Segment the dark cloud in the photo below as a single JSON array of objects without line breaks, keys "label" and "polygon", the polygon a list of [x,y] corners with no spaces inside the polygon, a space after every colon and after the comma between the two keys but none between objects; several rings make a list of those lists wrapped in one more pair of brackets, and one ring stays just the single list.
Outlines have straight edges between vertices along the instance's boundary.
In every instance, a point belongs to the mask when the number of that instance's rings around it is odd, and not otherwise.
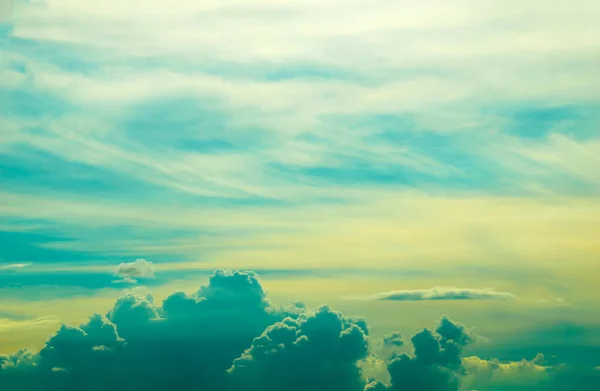
[{"label": "dark cloud", "polygon": [[[151,367],[157,373],[144,387],[149,390],[168,389],[174,387],[179,390],[198,389],[221,390],[225,381],[226,372],[235,358],[251,345],[253,338],[261,334],[266,327],[288,316],[303,312],[302,308],[295,306],[289,309],[276,308],[270,304],[256,274],[252,272],[226,271],[219,270],[210,277],[208,284],[203,286],[195,293],[190,295],[182,292],[175,293],[166,298],[160,306],[155,304],[152,296],[139,297],[132,293],[120,298],[108,316],[117,326],[120,334],[127,340],[128,346],[124,360],[135,363],[138,357],[154,357]],[[148,369],[142,366],[134,366],[128,371],[143,378]],[[133,382],[132,388],[140,384]]]},{"label": "dark cloud", "polygon": [[383,338],[383,342],[385,346],[398,347],[402,346],[404,345],[404,341],[400,333],[395,332],[388,335]]},{"label": "dark cloud", "polygon": [[[463,349],[475,340],[465,326],[444,316],[434,330],[424,329],[410,338],[411,349],[408,353],[394,354],[386,363],[370,351],[367,323],[363,319],[343,314],[324,305],[310,312],[300,302],[287,307],[277,307],[270,303],[256,274],[248,271],[219,271],[210,276],[208,283],[192,294],[176,292],[157,304],[151,295],[129,292],[118,299],[106,315],[94,314],[82,325],[60,327],[39,352],[23,349],[11,355],[0,355],[0,391],[167,391],[280,391],[444,391],[473,390],[502,391],[513,390],[556,391],[566,389],[597,390],[599,372],[592,364],[589,369],[544,366],[540,356],[532,361],[504,363],[475,357],[461,358]],[[404,342],[398,332],[383,338],[388,346],[400,347]],[[370,363],[377,363],[376,378],[366,378],[363,371],[368,372]]]},{"label": "dark cloud", "polygon": [[317,309],[315,313],[302,315],[296,319],[288,318],[267,328],[264,333],[254,340],[251,347],[239,358],[235,360],[229,372],[232,376],[232,382],[234,389],[273,391],[280,390],[338,390],[343,391],[363,390],[364,382],[356,362],[368,356],[368,345],[365,333],[362,327],[347,319],[340,313],[324,306]]},{"label": "dark cloud", "polygon": [[2,390],[15,391],[26,391],[40,389],[40,380],[37,368],[38,355],[28,349],[23,349],[11,355],[7,356],[0,355],[0,385]]},{"label": "dark cloud", "polygon": [[386,292],[375,294],[371,298],[375,300],[404,301],[439,300],[511,300],[516,298],[513,294],[506,292],[500,292],[489,290],[462,288],[450,288],[436,287],[434,288],[415,290],[403,290]]},{"label": "dark cloud", "polygon": [[[35,358],[38,362],[35,366],[37,376],[31,377],[43,383],[41,390],[129,390],[133,389],[156,390],[174,389],[181,390],[221,390],[233,361],[252,345],[253,338],[260,335],[268,326],[289,317],[296,317],[305,310],[297,304],[288,308],[276,308],[269,303],[255,272],[217,271],[210,277],[209,282],[193,294],[175,293],[166,298],[161,305],[156,303],[151,295],[140,295],[130,292],[119,298],[106,316],[95,315],[81,327],[62,326]],[[0,381],[5,382],[6,364],[16,360],[12,355],[4,360]]]},{"label": "dark cloud", "polygon": [[472,342],[472,338],[470,334],[462,324],[453,321],[446,316],[442,316],[439,326],[435,330],[437,334],[441,337],[441,341],[444,345],[450,341],[453,341],[460,346],[464,346]]},{"label": "dark cloud", "polygon": [[119,373],[119,360],[121,356],[121,351],[125,346],[125,341],[119,337],[115,325],[100,314],[95,314],[90,317],[88,322],[78,327],[62,326],[55,335],[48,340],[45,347],[39,352],[40,360],[38,366],[45,384],[49,384],[48,389],[74,390],[73,391],[90,389],[92,380],[96,389],[112,389],[117,381],[115,374]]},{"label": "dark cloud", "polygon": [[452,321],[448,317],[443,317],[435,332],[425,329],[414,335],[411,339],[413,347],[413,355],[403,353],[394,357],[388,365],[388,370],[390,377],[390,390],[434,391],[458,391],[460,376],[462,372],[462,361],[460,356],[462,348],[472,340],[465,327]]}]

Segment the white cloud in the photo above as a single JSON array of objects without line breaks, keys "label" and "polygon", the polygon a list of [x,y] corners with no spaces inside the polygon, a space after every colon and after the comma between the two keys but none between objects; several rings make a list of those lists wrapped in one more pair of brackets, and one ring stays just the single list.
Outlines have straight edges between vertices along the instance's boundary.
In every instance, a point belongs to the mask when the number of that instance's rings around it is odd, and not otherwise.
[{"label": "white cloud", "polygon": [[133,283],[138,282],[134,279],[139,278],[153,278],[155,274],[156,268],[154,264],[150,261],[143,259],[137,259],[136,261],[127,263],[122,263],[116,267],[115,275],[122,277],[122,280],[115,282],[128,283]]},{"label": "white cloud", "polygon": [[[386,0],[375,3],[363,0],[321,2],[315,1],[126,1],[90,2],[55,0],[43,6],[33,5],[20,9],[14,23],[16,37],[50,43],[61,54],[78,56],[90,69],[78,70],[76,60],[68,70],[47,51],[26,52],[17,45],[4,52],[2,62],[21,64],[0,74],[0,87],[53,93],[73,104],[74,111],[55,118],[0,118],[4,131],[0,151],[20,160],[19,151],[10,151],[11,145],[29,145],[73,162],[100,168],[182,194],[221,198],[226,203],[254,196],[293,203],[286,211],[248,206],[206,208],[202,203],[182,206],[149,192],[147,205],[126,199],[98,199],[98,193],[31,196],[7,190],[0,197],[7,200],[0,208],[4,215],[82,222],[86,218],[102,225],[118,224],[129,219],[137,224],[186,229],[256,228],[255,234],[290,227],[311,235],[301,239],[222,237],[203,242],[193,238],[154,244],[131,240],[122,246],[145,246],[152,251],[199,253],[199,248],[233,249],[237,244],[308,248],[347,226],[374,225],[375,217],[363,215],[351,224],[335,216],[352,215],[382,201],[379,184],[354,183],[349,185],[304,181],[273,169],[276,164],[311,167],[343,168],[344,159],[377,172],[391,167],[441,178],[472,179],[456,166],[463,156],[483,157],[483,164],[469,162],[485,171],[485,177],[521,189],[553,192],[546,183],[560,182],[567,175],[598,184],[595,143],[554,137],[546,143],[520,143],[501,136],[502,120],[479,109],[508,102],[587,103],[600,97],[597,61],[600,56],[598,29],[599,2],[586,0],[567,8],[562,1],[531,2],[483,4],[472,0],[415,2]],[[227,130],[239,135],[261,128],[270,142],[259,151],[241,151],[212,155],[143,147],[124,136],[119,123],[136,105],[152,100],[168,101],[174,97],[195,99],[210,105],[229,121]],[[377,125],[365,128],[351,124],[356,116],[373,117],[383,112],[413,118],[422,131],[468,133],[473,136],[456,147],[457,159],[445,159],[406,147],[364,140],[377,129]],[[354,229],[353,236],[378,245],[363,248],[386,252],[386,258],[410,258],[414,251],[430,251],[431,229],[437,218],[383,240],[382,232],[392,232],[414,212],[407,209],[392,222],[379,215],[384,224],[376,230]],[[501,207],[493,203],[477,212],[495,223],[469,221],[470,204],[445,227],[434,232],[450,235],[457,223],[463,233],[470,224],[485,224],[486,230],[501,225],[543,223],[543,218],[513,218],[529,211],[510,212],[513,222],[486,213]],[[327,70],[332,77],[270,79],[256,76],[267,69],[288,71]],[[523,245],[506,226],[499,235],[514,249],[557,254],[558,241],[538,246]],[[570,224],[565,236],[579,245],[591,235],[580,229],[584,239],[573,238],[579,224]],[[321,143],[298,140],[300,134],[322,137]],[[394,197],[403,201],[413,196],[394,188]],[[81,240],[65,246],[107,246]],[[332,237],[331,242],[347,249],[346,238]],[[24,130],[41,126],[49,134],[33,134]],[[467,238],[457,245],[448,238],[443,245],[467,247]],[[322,199],[330,202],[327,208],[310,208]],[[544,230],[537,226],[530,231],[545,239]],[[418,207],[448,211],[435,203]],[[426,241],[410,242],[411,235],[428,237]],[[596,216],[597,205],[590,205],[594,212],[585,209],[586,216]],[[418,185],[425,193],[437,191],[426,185]],[[392,248],[400,235],[403,248]],[[574,216],[571,203],[565,221]],[[576,219],[588,219],[581,212]]]},{"label": "white cloud", "polygon": [[8,21],[12,16],[13,6],[13,0],[0,0],[0,23]]},{"label": "white cloud", "polygon": [[[363,0],[322,2],[232,1],[141,1],[137,0],[82,3],[71,0],[56,0],[44,5],[27,6],[19,11],[14,33],[18,37],[58,43],[84,43],[71,49],[84,52],[89,62],[103,65],[80,72],[62,69],[51,60],[7,51],[5,57],[27,65],[27,77],[9,68],[0,84],[13,88],[19,86],[52,92],[86,108],[75,120],[44,121],[43,125],[57,136],[52,138],[27,135],[27,142],[77,162],[100,166],[165,187],[195,195],[233,198],[253,195],[283,199],[305,199],[314,188],[271,174],[269,164],[276,163],[309,166],[340,164],[332,156],[351,156],[365,160],[374,168],[393,164],[442,177],[456,171],[449,165],[411,150],[367,143],[362,138],[371,131],[351,129],[345,124],[330,124],[324,118],[333,115],[352,116],[394,112],[431,122],[432,116],[461,129],[476,120],[469,132],[492,136],[471,151],[486,156],[502,154],[496,161],[504,165],[507,141],[491,135],[499,124],[477,112],[477,106],[514,100],[566,102],[595,101],[600,92],[596,67],[600,46],[594,39],[600,7],[593,1],[583,1],[577,7],[567,8],[558,0],[549,1],[539,8],[526,1],[518,6],[501,2],[492,7],[468,0],[452,3],[436,0],[423,5],[408,1],[382,1],[375,4]],[[114,124],[128,107],[150,99],[167,99],[180,95],[216,103],[240,134],[255,126],[268,132],[274,144],[260,152],[260,157],[234,152],[223,156],[193,156],[180,152],[164,153],[133,147]],[[255,77],[252,70],[271,68],[304,70],[314,68],[334,69],[332,78],[267,80]],[[559,164],[565,173],[578,172],[587,180],[597,180],[597,176],[577,160],[565,159]],[[570,147],[561,141],[546,152],[514,147],[518,154],[540,159],[557,149]],[[324,139],[323,146],[297,142],[294,137],[301,133],[317,134]],[[527,159],[517,159],[515,171],[527,166]],[[443,119],[464,114],[461,121]],[[6,136],[17,139],[18,129]],[[6,120],[7,126],[14,127],[14,119]],[[548,164],[546,172],[552,172],[554,164]],[[538,183],[526,182],[531,190]],[[153,62],[140,61],[138,55]]]},{"label": "white cloud", "polygon": [[130,277],[125,277],[119,280],[112,281],[112,283],[117,284],[134,284],[138,281]]},{"label": "white cloud", "polygon": [[[231,2],[210,1],[200,4],[190,1],[164,2],[112,1],[82,5],[72,1],[54,1],[46,8],[35,7],[20,13],[15,32],[17,36],[33,39],[83,43],[104,48],[92,51],[93,56],[105,56],[103,49],[111,48],[111,59],[121,64],[84,75],[60,75],[44,64],[37,82],[61,87],[75,98],[123,100],[151,96],[159,91],[164,94],[177,90],[224,96],[229,104],[270,111],[285,109],[289,112],[317,113],[325,111],[343,112],[424,108],[434,103],[461,100],[497,99],[572,98],[594,99],[598,94],[595,66],[600,55],[600,44],[593,38],[600,28],[595,21],[600,9],[596,2],[584,1],[578,7],[567,8],[559,1],[546,2],[544,7],[498,3],[491,12],[487,5],[464,0],[450,4],[439,0],[428,2],[426,6],[407,1],[382,1],[375,4],[366,1],[305,2],[282,3],[269,1]],[[360,75],[359,81],[286,82],[279,83],[251,81],[243,76],[244,67],[265,65],[330,67]],[[142,69],[133,69],[123,60],[136,54],[160,58],[161,71],[145,75]],[[235,63],[240,72],[226,79],[203,71],[207,66],[219,70],[224,63]],[[572,58],[577,58],[577,73],[573,72]],[[367,87],[361,78],[372,81]]]},{"label": "white cloud", "polygon": [[26,263],[20,263],[18,264],[14,264],[2,265],[0,266],[0,270],[20,269],[30,266],[32,264]]}]

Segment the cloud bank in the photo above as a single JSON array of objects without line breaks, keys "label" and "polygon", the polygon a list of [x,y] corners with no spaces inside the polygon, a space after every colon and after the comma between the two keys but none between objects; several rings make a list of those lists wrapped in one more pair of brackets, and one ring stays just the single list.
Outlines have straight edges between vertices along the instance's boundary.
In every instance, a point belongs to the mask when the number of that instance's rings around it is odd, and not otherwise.
[{"label": "cloud bank", "polygon": [[[113,391],[139,390],[276,391],[284,389],[294,391],[460,391],[468,389],[505,390],[502,385],[526,384],[532,391],[554,390],[545,387],[555,374],[540,362],[502,363],[477,357],[463,358],[461,353],[476,340],[464,325],[443,316],[435,329],[424,329],[412,336],[406,352],[393,355],[385,365],[386,378],[365,377],[363,367],[370,362],[382,362],[371,349],[367,321],[337,311],[326,305],[310,310],[299,304],[283,307],[274,306],[268,299],[255,272],[218,270],[194,294],[176,292],[157,304],[152,295],[128,292],[116,301],[112,309],[106,315],[95,313],[81,326],[62,325],[39,352],[24,348],[10,355],[0,355],[0,390],[7,391]],[[404,342],[398,332],[386,337],[388,344],[399,348]],[[576,382],[580,377],[568,376],[567,381]]]},{"label": "cloud bank", "polygon": [[438,300],[511,300],[517,297],[509,292],[498,292],[491,290],[460,288],[452,288],[436,287],[434,288],[415,290],[404,290],[385,292],[376,294],[371,297],[374,300],[405,301]]}]

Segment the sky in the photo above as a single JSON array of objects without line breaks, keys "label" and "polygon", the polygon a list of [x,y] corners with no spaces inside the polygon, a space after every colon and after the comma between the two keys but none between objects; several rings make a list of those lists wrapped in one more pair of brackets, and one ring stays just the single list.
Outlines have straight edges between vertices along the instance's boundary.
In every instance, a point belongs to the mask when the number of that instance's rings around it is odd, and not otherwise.
[{"label": "sky", "polygon": [[356,0],[301,1],[253,0],[109,0],[98,2],[67,0],[0,0],[0,388],[8,390],[238,390],[254,383],[257,390],[338,391],[510,391],[596,390],[600,388],[600,97],[600,3],[590,0],[456,1]]}]

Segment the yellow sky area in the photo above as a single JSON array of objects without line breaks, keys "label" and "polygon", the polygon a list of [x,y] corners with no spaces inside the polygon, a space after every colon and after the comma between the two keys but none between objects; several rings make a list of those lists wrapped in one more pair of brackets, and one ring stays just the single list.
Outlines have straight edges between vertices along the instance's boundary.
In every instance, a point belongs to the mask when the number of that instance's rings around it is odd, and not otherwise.
[{"label": "yellow sky area", "polygon": [[286,226],[301,228],[296,232],[266,233],[234,237],[226,236],[184,240],[142,249],[149,251],[170,251],[177,248],[208,255],[199,261],[176,264],[163,267],[186,268],[202,267],[251,268],[360,268],[377,269],[452,268],[468,265],[510,270],[537,269],[563,274],[566,279],[574,278],[581,284],[594,283],[587,278],[600,270],[600,200],[591,198],[486,198],[382,197],[378,205],[356,206],[333,206],[327,211],[312,211],[313,225],[300,224],[291,217]]},{"label": "yellow sky area", "polygon": [[[198,261],[159,266],[171,268],[223,267],[230,268],[378,268],[433,267],[469,264],[509,268],[530,267],[558,270],[574,267],[586,274],[599,270],[600,248],[600,197],[440,197],[412,191],[350,192],[352,203],[316,205],[285,208],[262,207],[177,209],[171,205],[148,208],[132,206],[118,208],[114,206],[61,203],[39,210],[32,199],[31,208],[38,219],[57,212],[64,220],[92,221],[97,225],[121,223],[123,218],[141,227],[187,230],[210,230],[214,234],[151,242],[110,242],[132,253],[181,254]],[[107,241],[81,241],[75,242],[59,242],[52,246],[87,251],[106,251]],[[115,210],[123,211],[124,215],[115,216]]]},{"label": "yellow sky area", "polygon": [[105,313],[111,308],[118,294],[117,292],[102,292],[96,297],[77,297],[60,299],[35,301],[13,300],[3,300],[1,308],[3,312],[18,314],[20,319],[16,320],[0,319],[0,353],[10,353],[24,347],[38,349],[42,347],[47,338],[51,336],[58,328],[63,323],[74,325],[79,325],[94,312]]}]

